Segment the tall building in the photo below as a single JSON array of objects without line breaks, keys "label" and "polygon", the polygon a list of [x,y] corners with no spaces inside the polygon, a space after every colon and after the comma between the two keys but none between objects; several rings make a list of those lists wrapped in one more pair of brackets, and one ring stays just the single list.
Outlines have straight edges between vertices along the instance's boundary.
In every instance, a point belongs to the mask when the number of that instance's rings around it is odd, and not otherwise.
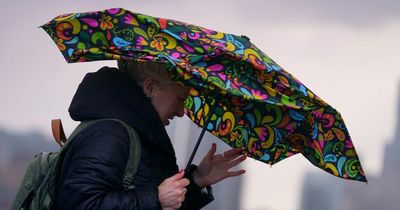
[{"label": "tall building", "polygon": [[337,209],[360,210],[396,210],[400,209],[400,161],[400,85],[399,87],[399,93],[396,130],[395,129],[394,141],[386,145],[384,154],[383,169],[381,175],[374,177],[368,177],[368,185],[343,180],[335,181],[325,176],[318,176],[314,174],[309,174],[306,178],[303,187],[302,210],[330,210]]},{"label": "tall building", "polygon": [[341,199],[341,187],[340,183],[336,179],[338,178],[333,177],[329,174],[321,173],[316,174],[312,173],[308,173],[305,177],[303,184],[303,189],[301,195],[302,195],[301,210],[336,210],[335,206],[337,206],[337,202]]}]

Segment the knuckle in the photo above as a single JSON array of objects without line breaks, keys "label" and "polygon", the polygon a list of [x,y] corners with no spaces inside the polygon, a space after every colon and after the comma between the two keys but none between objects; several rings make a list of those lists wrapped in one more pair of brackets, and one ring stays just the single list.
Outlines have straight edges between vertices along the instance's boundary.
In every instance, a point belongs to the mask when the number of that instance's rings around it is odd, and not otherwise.
[{"label": "knuckle", "polygon": [[187,185],[191,184],[190,183],[189,179],[185,178],[184,180],[184,184]]},{"label": "knuckle", "polygon": [[186,193],[186,191],[182,189],[180,193],[181,196],[184,196]]}]

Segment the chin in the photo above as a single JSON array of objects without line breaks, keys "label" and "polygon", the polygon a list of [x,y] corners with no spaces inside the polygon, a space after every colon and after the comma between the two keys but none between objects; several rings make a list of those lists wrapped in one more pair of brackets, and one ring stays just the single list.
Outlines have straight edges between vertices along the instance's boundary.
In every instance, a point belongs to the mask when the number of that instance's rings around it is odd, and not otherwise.
[{"label": "chin", "polygon": [[164,127],[168,126],[170,124],[169,120],[167,120],[163,121],[163,123]]}]

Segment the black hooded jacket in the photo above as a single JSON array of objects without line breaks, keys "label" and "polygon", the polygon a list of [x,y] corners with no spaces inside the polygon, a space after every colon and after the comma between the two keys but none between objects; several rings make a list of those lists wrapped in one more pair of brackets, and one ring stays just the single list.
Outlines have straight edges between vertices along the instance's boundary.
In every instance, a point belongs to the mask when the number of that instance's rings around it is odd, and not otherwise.
[{"label": "black hooded jacket", "polygon": [[[125,128],[119,123],[112,121],[101,121],[90,126],[81,132],[74,140],[64,155],[56,190],[56,208],[61,210],[66,209],[144,209],[148,210],[161,209],[159,201],[157,188],[160,183],[178,172],[174,149],[157,113],[149,100],[144,94],[140,87],[135,84],[129,77],[114,68],[104,67],[95,73],[88,73],[80,84],[69,109],[71,117],[77,121],[83,121],[110,118],[116,118],[129,124],[138,131],[141,144],[141,158],[137,173],[133,181],[135,189],[128,191],[123,191],[122,177],[129,154],[129,136]],[[203,193],[191,180],[186,197],[188,203],[183,209],[199,209],[211,202],[213,198],[211,194]]]}]

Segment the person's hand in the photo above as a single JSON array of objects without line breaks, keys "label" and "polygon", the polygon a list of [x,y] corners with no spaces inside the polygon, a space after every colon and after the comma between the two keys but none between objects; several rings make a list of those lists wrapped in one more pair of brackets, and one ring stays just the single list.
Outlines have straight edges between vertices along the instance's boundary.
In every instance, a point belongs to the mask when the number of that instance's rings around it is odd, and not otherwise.
[{"label": "person's hand", "polygon": [[164,210],[171,210],[178,209],[181,207],[183,200],[184,202],[186,192],[187,192],[186,186],[190,183],[188,179],[187,178],[183,178],[184,176],[184,171],[181,171],[173,176],[166,179],[158,186],[159,195],[158,193],[159,201],[163,209]]},{"label": "person's hand", "polygon": [[242,155],[241,154],[242,149],[236,148],[226,151],[221,154],[215,155],[216,149],[216,144],[214,143],[195,171],[193,173],[193,180],[198,186],[202,187],[214,184],[228,177],[232,177],[241,175],[241,174],[245,173],[245,170],[229,171],[232,167],[234,167],[246,159],[246,156]]}]

